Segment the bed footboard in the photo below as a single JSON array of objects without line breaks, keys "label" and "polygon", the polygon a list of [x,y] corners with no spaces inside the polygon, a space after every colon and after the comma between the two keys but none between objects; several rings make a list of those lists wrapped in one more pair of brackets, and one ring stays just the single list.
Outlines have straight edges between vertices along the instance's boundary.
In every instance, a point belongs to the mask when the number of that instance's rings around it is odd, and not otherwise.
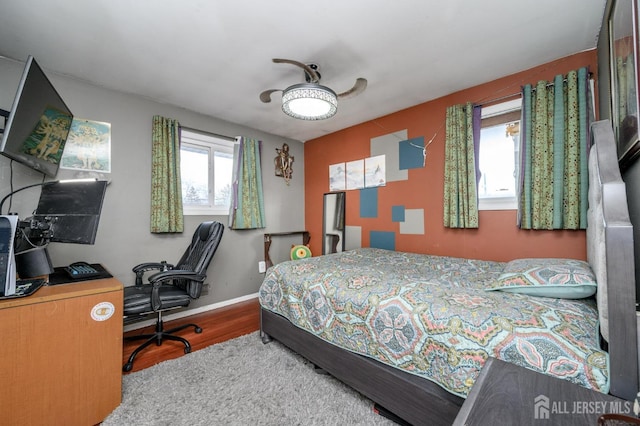
[{"label": "bed footboard", "polygon": [[261,335],[263,342],[268,341],[273,338],[365,396],[406,421],[414,425],[451,425],[465,400],[447,392],[429,380],[402,371],[366,357],[339,348],[295,326],[282,316],[261,308]]}]

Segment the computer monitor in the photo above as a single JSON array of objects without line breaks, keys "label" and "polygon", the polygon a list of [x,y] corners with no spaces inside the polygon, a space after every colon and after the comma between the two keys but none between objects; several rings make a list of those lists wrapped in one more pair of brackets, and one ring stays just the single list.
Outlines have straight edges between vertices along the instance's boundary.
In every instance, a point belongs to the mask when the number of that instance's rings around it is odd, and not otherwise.
[{"label": "computer monitor", "polygon": [[0,154],[17,161],[33,169],[52,177],[56,176],[73,119],[73,115],[44,72],[32,56],[29,55],[10,113],[1,115],[8,116],[5,128],[1,132]]},{"label": "computer monitor", "polygon": [[55,242],[85,244],[94,244],[99,222],[102,206],[108,182],[104,180],[78,180],[74,181],[58,181],[44,183],[39,201],[33,217],[36,222],[50,222],[51,227],[50,234],[50,241]]}]

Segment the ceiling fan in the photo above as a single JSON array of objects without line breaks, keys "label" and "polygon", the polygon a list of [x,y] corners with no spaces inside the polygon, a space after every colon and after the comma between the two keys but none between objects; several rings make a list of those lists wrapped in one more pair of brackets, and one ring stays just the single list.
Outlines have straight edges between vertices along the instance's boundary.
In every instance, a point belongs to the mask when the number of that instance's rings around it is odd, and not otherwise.
[{"label": "ceiling fan", "polygon": [[367,80],[363,78],[357,78],[353,87],[347,91],[337,94],[331,89],[320,84],[321,75],[316,64],[305,64],[294,60],[273,58],[273,63],[285,63],[297,66],[303,70],[306,82],[290,86],[285,89],[271,89],[263,91],[260,95],[260,100],[264,103],[271,103],[271,94],[278,91],[282,92],[282,109],[286,114],[298,119],[309,120],[319,120],[332,117],[337,111],[337,101],[355,96],[364,91],[367,85]]}]

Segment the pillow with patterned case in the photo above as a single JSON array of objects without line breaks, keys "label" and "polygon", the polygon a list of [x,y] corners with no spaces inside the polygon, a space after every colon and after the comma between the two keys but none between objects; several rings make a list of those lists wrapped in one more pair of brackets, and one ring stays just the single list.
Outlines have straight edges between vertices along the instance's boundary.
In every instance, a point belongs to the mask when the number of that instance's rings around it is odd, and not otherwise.
[{"label": "pillow with patterned case", "polygon": [[527,258],[518,259],[508,262],[503,272],[498,279],[491,284],[487,291],[498,290],[535,296],[556,298],[577,299],[589,297],[596,293],[597,289],[596,277],[588,263],[580,260],[553,258]]}]

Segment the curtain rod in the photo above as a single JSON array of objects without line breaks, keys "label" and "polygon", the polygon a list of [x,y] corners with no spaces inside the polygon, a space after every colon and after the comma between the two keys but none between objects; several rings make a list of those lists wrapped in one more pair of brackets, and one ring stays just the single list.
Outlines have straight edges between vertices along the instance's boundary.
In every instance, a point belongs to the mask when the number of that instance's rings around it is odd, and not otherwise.
[{"label": "curtain rod", "polygon": [[[487,104],[492,103],[493,103],[518,96],[521,96],[522,92],[516,92],[518,93],[514,93],[500,97],[480,102],[476,105],[483,106]],[[588,75],[589,79],[593,79],[593,73],[589,71]],[[546,86],[547,87],[553,86],[554,84],[553,82],[549,82]],[[532,84],[532,91],[536,91],[536,87]],[[568,80],[564,77],[563,82],[565,82]]]},{"label": "curtain rod", "polygon": [[483,106],[487,104],[494,103],[500,101],[518,96],[521,96],[521,92],[516,92],[518,93],[514,93],[500,97],[484,101],[476,105]]},{"label": "curtain rod", "polygon": [[198,129],[196,129],[181,125],[180,127],[186,130],[198,133],[200,133],[214,137],[231,141],[236,141],[236,137],[233,137],[219,134]]}]

